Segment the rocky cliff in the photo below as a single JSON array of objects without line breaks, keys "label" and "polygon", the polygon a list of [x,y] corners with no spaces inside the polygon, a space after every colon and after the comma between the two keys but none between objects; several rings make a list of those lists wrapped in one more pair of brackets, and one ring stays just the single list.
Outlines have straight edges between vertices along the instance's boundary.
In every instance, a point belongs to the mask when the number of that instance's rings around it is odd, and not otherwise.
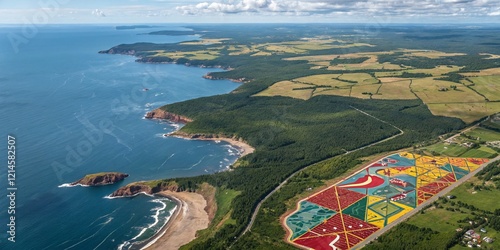
[{"label": "rocky cliff", "polygon": [[152,111],[146,113],[145,118],[150,119],[164,119],[177,123],[187,123],[192,121],[193,120],[186,117],[180,115],[174,114],[158,108]]},{"label": "rocky cliff", "polygon": [[112,193],[109,197],[129,197],[134,196],[140,193],[150,194],[154,194],[159,192],[168,190],[176,192],[182,191],[175,182],[169,182],[169,183],[158,181],[152,182],[137,182],[131,183],[125,186],[120,188]]},{"label": "rocky cliff", "polygon": [[102,172],[104,173],[99,173],[86,175],[86,176],[75,182],[71,183],[71,185],[97,186],[108,185],[113,184],[122,180],[129,176],[130,175],[122,173],[114,172]]}]

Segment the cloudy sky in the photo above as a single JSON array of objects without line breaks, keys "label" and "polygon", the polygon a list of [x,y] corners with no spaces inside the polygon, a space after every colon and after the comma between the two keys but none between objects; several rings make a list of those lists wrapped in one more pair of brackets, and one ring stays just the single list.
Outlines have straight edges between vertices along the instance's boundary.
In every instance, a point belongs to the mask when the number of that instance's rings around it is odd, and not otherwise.
[{"label": "cloudy sky", "polygon": [[500,0],[182,0],[8,0],[0,0],[0,23],[160,23],[170,22],[174,23],[253,22],[374,22],[395,23],[418,23],[435,22],[440,23],[475,22],[500,23]]}]

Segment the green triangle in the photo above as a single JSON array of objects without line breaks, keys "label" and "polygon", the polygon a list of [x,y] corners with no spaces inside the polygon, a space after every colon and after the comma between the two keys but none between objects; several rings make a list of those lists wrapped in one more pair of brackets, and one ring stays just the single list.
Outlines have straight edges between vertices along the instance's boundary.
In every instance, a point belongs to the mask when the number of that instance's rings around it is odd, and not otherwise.
[{"label": "green triangle", "polygon": [[343,210],[342,211],[343,214],[347,214],[354,217],[364,221],[366,216],[367,202],[367,197],[365,197],[363,198],[355,203],[354,203],[347,208]]}]

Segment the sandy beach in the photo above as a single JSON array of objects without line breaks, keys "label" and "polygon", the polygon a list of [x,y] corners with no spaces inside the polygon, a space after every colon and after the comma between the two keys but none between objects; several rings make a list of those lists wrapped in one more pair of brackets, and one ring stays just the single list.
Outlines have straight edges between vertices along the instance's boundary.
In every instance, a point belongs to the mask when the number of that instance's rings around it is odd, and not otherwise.
[{"label": "sandy beach", "polygon": [[171,134],[167,134],[167,136],[170,136],[185,139],[191,140],[224,141],[228,143],[237,148],[240,153],[240,157],[242,157],[252,153],[256,150],[254,148],[245,142],[240,140],[232,139],[234,138],[216,137],[208,137],[204,136],[194,137],[192,135],[180,133],[179,132],[175,132]]},{"label": "sandy beach", "polygon": [[204,140],[209,140],[218,141],[216,140],[224,141],[230,143],[232,146],[237,147],[241,154],[240,157],[242,157],[252,153],[256,150],[251,146],[244,142],[228,138],[215,138],[213,139],[206,139]]},{"label": "sandy beach", "polygon": [[175,201],[178,207],[168,223],[161,231],[161,232],[152,239],[149,244],[142,248],[150,250],[178,249],[196,238],[196,231],[207,228],[209,224],[209,216],[205,209],[207,206],[207,202],[203,196],[197,193],[181,192],[164,191],[157,194],[168,197]]}]

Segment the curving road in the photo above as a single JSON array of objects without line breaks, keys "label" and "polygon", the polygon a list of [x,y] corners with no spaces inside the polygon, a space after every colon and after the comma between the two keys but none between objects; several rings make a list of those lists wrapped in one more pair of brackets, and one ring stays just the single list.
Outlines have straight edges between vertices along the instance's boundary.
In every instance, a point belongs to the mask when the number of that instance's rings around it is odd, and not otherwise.
[{"label": "curving road", "polygon": [[[265,201],[277,191],[281,189],[287,182],[297,174],[306,169],[310,166],[315,164],[310,165],[296,171],[289,176],[259,202],[256,207],[252,215],[251,219],[249,223],[245,229],[235,242],[239,240],[243,235],[250,231],[254,223],[260,209],[260,208]],[[370,144],[347,152],[343,155],[346,155],[366,148],[388,141],[393,139],[404,134],[403,130],[388,122],[382,120],[363,111],[352,106],[350,107],[359,112],[381,122],[389,125],[395,128],[401,132],[395,135],[390,137]],[[231,246],[228,248],[231,248],[232,244]]]}]

